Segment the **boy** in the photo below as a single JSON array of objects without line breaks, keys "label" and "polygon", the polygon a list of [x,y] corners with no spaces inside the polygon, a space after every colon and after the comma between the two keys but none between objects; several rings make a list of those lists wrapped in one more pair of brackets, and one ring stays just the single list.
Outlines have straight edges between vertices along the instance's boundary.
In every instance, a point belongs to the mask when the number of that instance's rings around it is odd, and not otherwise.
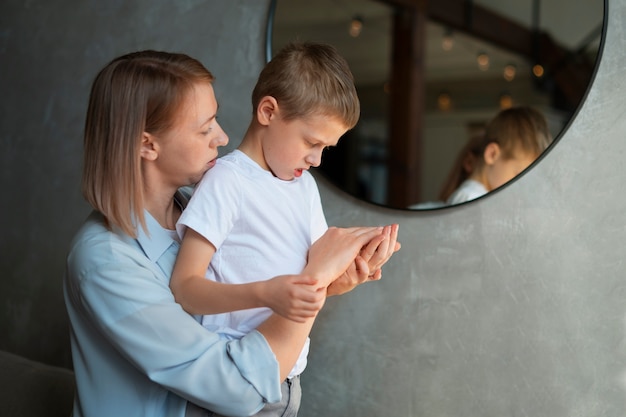
[{"label": "boy", "polygon": [[[205,327],[228,338],[239,338],[258,326],[272,311],[267,308],[240,310],[242,304],[233,299],[222,299],[214,293],[199,293],[191,281],[206,273],[208,278],[219,282],[243,284],[285,274],[306,273],[307,250],[327,229],[317,185],[308,168],[319,166],[324,148],[336,145],[340,137],[358,122],[360,105],[351,73],[345,60],[329,45],[308,43],[286,45],[262,71],[252,94],[253,119],[238,149],[220,159],[208,175],[197,186],[192,199],[179,221],[177,230],[184,238],[170,285],[176,298],[188,312],[206,314],[219,311],[233,311],[229,313],[205,315],[202,322]],[[259,415],[297,415],[300,399],[299,375],[305,369],[308,350],[308,339],[294,367],[283,385],[283,403],[266,405]],[[294,288],[308,287],[310,292],[301,297],[302,306],[281,306],[284,299],[279,291],[273,292],[277,299],[258,307],[270,305],[275,310],[302,309],[297,321],[317,312],[314,299],[319,291],[324,291],[331,282],[316,282]],[[397,225],[384,227],[386,246],[381,250],[392,252],[396,250]],[[376,271],[372,278],[380,278],[380,264],[372,267],[360,264],[361,269]]]}]

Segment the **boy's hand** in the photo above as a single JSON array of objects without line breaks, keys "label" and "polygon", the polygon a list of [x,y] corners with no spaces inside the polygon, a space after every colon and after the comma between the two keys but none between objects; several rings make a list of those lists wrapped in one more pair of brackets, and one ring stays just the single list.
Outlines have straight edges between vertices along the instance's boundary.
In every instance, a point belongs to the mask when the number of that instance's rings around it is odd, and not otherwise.
[{"label": "boy's hand", "polygon": [[340,295],[349,292],[357,286],[365,282],[378,279],[370,275],[369,269],[367,263],[359,256],[357,256],[354,261],[347,270],[327,287],[327,296]]},{"label": "boy's hand", "polygon": [[263,306],[271,308],[275,313],[295,322],[302,323],[308,318],[315,317],[324,304],[326,296],[324,289],[320,290],[316,280],[308,276],[302,275],[285,275],[278,276],[266,281],[262,281],[263,285],[260,288],[260,297]]}]

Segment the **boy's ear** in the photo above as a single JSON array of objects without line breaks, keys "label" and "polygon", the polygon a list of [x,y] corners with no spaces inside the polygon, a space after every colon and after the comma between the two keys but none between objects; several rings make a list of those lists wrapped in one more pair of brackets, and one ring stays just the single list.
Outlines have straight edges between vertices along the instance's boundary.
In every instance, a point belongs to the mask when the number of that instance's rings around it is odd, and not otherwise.
[{"label": "boy's ear", "polygon": [[157,159],[158,157],[159,148],[158,143],[156,143],[155,137],[147,132],[143,132],[142,137],[140,152],[141,157],[147,160],[153,161]]},{"label": "boy's ear", "polygon": [[263,96],[259,102],[257,108],[257,118],[258,122],[262,125],[268,125],[272,119],[276,118],[278,114],[278,105],[277,101],[274,97],[270,96]]},{"label": "boy's ear", "polygon": [[501,155],[501,150],[499,146],[496,142],[490,142],[486,147],[484,153],[484,160],[486,165],[491,165],[497,161]]}]

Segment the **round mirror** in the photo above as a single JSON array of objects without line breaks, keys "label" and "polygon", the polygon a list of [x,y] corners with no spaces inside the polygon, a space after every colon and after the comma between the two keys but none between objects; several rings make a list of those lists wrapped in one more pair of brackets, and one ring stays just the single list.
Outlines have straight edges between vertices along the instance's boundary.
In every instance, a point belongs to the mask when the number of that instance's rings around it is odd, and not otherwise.
[{"label": "round mirror", "polygon": [[[604,11],[603,1],[531,0],[523,1],[503,0],[442,0],[435,2],[384,0],[282,0],[272,2],[268,31],[268,58],[288,42],[309,40],[333,44],[347,60],[354,75],[362,109],[360,122],[340,140],[338,146],[325,152],[320,170],[334,184],[358,198],[380,205],[406,209],[431,209],[449,206],[450,175],[470,140],[483,136],[487,125],[500,111],[513,107],[527,106],[539,111],[544,118],[552,138],[557,138],[579,106],[592,79],[601,40]],[[534,156],[518,173],[534,162]]]}]

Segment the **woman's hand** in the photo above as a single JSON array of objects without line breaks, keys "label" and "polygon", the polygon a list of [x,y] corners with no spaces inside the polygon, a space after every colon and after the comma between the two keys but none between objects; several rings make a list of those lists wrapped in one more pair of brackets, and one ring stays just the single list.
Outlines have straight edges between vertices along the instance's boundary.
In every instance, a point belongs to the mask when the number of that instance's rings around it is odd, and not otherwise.
[{"label": "woman's hand", "polygon": [[344,273],[353,262],[361,250],[370,242],[374,239],[380,241],[383,227],[362,227],[344,228],[330,227],[323,236],[318,239],[311,247],[309,251],[308,262],[303,272],[303,274],[311,277],[318,281],[319,287],[326,287],[339,276]]},{"label": "woman's hand", "polygon": [[367,262],[369,271],[370,278],[376,280],[380,279],[382,276],[382,267],[391,257],[391,256],[401,248],[401,244],[397,240],[399,228],[398,224],[384,226],[383,233],[384,239],[378,245],[374,240],[361,250],[360,254],[361,258]]},{"label": "woman's hand", "polygon": [[379,280],[382,276],[382,267],[401,246],[397,239],[399,226],[395,224],[384,227],[381,235],[375,237],[361,250],[359,255],[345,272],[328,286],[327,291],[327,296],[340,295],[350,291],[362,283],[372,281]]},{"label": "woman's hand", "polygon": [[326,295],[324,290],[319,288],[317,281],[311,277],[304,275],[285,275],[278,276],[266,281],[260,281],[258,288],[258,296],[261,301],[261,305],[271,308],[277,314],[290,320],[300,323],[305,322],[307,318],[315,317],[324,304]]}]

